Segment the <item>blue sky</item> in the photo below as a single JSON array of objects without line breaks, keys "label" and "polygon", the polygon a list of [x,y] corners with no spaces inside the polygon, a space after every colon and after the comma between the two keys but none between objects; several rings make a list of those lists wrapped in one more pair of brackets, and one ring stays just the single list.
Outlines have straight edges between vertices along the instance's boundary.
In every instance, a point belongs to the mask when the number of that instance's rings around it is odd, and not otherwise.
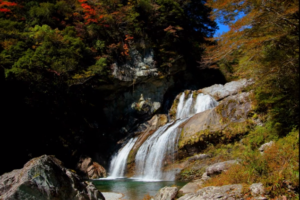
[{"label": "blue sky", "polygon": [[[219,26],[219,30],[216,30],[215,34],[214,35],[215,38],[218,34],[221,34],[225,32],[229,31],[229,26],[222,24],[221,24],[219,20],[216,20],[217,25]],[[236,16],[235,21],[243,17],[244,16],[246,15],[242,12],[241,12]]]},{"label": "blue sky", "polygon": [[221,33],[225,32],[229,31],[229,26],[225,25],[222,24],[217,21],[216,21],[219,27],[219,30],[216,31],[214,35],[215,38],[218,34],[223,34]]}]

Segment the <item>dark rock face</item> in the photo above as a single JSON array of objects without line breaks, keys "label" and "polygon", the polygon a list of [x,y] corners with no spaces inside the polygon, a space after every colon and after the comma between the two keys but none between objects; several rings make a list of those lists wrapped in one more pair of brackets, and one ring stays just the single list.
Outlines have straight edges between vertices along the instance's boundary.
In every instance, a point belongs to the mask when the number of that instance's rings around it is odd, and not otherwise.
[{"label": "dark rock face", "polygon": [[63,200],[67,199],[78,200],[105,200],[102,194],[96,189],[92,183],[88,184],[82,181],[78,175],[67,169],[62,166],[62,162],[53,156],[44,155],[33,159],[32,159],[26,163],[22,169],[14,170],[11,172],[3,174],[0,178],[0,199],[7,200]]}]

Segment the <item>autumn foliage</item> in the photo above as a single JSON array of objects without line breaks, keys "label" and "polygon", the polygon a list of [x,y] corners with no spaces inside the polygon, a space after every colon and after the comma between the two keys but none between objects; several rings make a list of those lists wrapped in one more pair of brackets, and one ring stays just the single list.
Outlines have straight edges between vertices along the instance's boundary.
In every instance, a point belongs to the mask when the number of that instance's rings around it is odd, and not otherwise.
[{"label": "autumn foliage", "polygon": [[11,8],[17,6],[17,3],[13,2],[11,2],[0,0],[0,12],[5,13],[11,12]]},{"label": "autumn foliage", "polygon": [[239,0],[235,1],[221,0],[210,0],[206,3],[213,8],[212,19],[218,19],[229,26],[230,30],[222,35],[209,39],[212,45],[204,45],[206,54],[202,57],[201,66],[204,67],[218,66],[224,73],[228,79],[241,78],[252,78],[256,83],[254,86],[260,110],[270,110],[275,120],[288,130],[298,123],[299,119],[299,36],[299,1],[288,0],[278,1],[271,1]]}]

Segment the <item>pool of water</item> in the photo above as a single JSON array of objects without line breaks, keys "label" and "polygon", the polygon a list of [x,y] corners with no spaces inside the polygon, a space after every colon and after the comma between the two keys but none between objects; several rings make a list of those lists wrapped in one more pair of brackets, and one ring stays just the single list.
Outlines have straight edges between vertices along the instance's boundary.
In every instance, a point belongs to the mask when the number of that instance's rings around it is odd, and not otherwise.
[{"label": "pool of water", "polygon": [[165,181],[147,182],[133,179],[121,178],[123,179],[118,179],[110,180],[104,179],[94,180],[92,181],[95,186],[99,191],[104,192],[114,192],[121,193],[125,195],[124,199],[129,200],[142,200],[146,194],[153,196],[157,193],[160,188],[167,186],[172,186],[176,185],[180,188],[186,184],[186,182],[174,181]]}]

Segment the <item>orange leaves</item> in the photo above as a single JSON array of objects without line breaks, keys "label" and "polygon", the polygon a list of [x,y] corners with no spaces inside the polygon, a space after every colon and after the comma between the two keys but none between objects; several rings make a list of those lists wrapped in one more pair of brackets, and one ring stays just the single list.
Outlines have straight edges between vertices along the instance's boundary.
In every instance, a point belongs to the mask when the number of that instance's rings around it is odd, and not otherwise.
[{"label": "orange leaves", "polygon": [[125,37],[125,41],[129,40],[133,40],[133,37],[129,36],[130,35],[125,35],[126,39]]},{"label": "orange leaves", "polygon": [[129,48],[127,44],[124,44],[123,46],[124,52],[121,52],[121,55],[125,56],[129,56]]}]

